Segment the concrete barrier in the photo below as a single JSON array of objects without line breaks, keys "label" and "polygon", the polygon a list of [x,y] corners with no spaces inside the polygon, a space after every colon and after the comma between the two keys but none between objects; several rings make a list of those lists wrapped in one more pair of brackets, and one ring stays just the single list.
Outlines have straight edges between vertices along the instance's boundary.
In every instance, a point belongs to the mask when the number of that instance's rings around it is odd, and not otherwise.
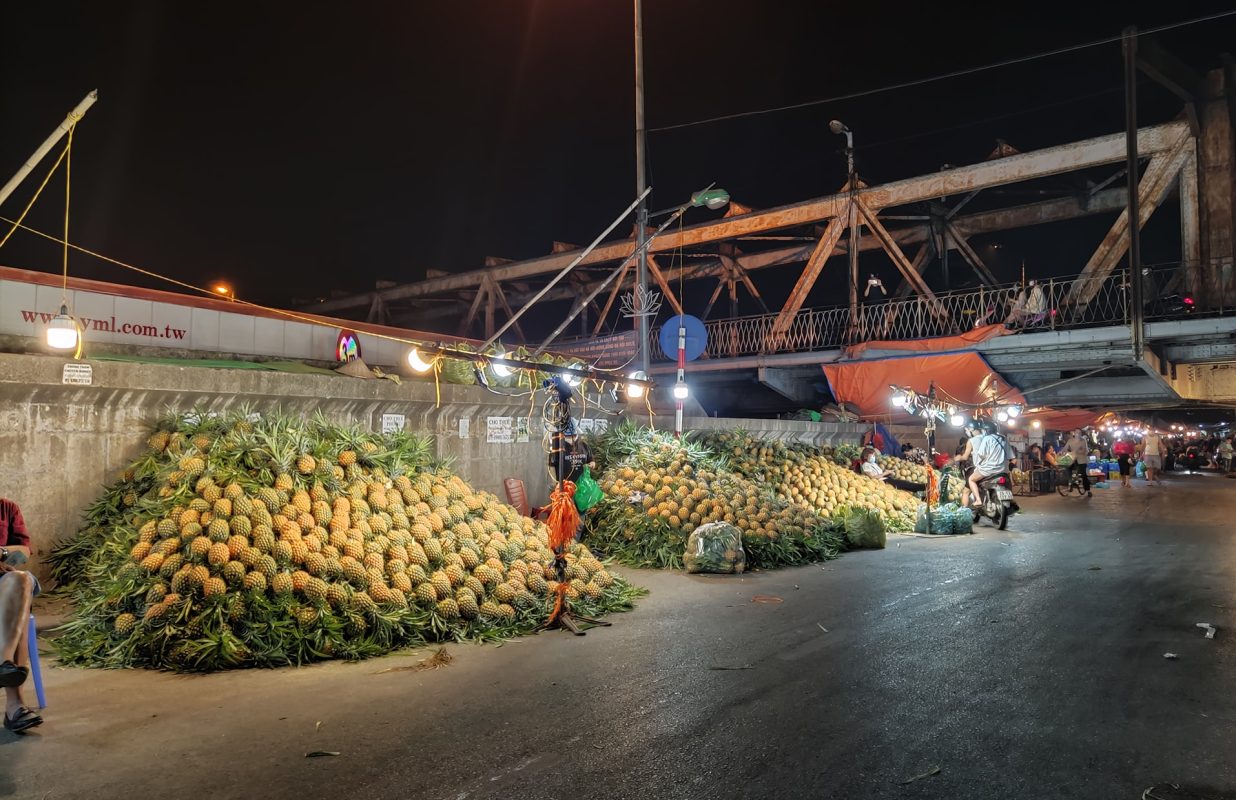
[{"label": "concrete barrier", "polygon": [[[0,354],[0,494],[20,504],[32,536],[34,572],[46,578],[41,561],[51,547],[78,529],[82,512],[145,448],[149,426],[168,411],[190,411],[196,407],[221,412],[248,405],[252,411],[309,415],[319,411],[334,421],[380,430],[384,414],[402,414],[404,429],[434,436],[436,456],[453,460],[453,468],[475,486],[504,497],[503,478],[523,477],[534,503],[544,502],[549,489],[542,443],[541,400],[502,398],[479,387],[441,384],[441,405],[437,405],[433,383],[358,379],[332,376],[105,361],[72,362],[62,357]],[[487,441],[488,417],[527,419],[532,411],[527,442],[493,443]],[[63,383],[64,366],[75,363],[89,364],[93,373],[90,386]],[[467,420],[468,436],[460,436],[460,421]]]}]

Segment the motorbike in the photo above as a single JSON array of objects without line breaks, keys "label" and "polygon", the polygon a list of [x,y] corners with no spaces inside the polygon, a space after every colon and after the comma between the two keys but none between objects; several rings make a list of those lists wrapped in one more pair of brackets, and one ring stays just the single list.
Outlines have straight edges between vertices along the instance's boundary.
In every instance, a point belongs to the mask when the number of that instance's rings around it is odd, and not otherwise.
[{"label": "motorbike", "polygon": [[[1018,504],[1013,500],[1012,482],[1010,474],[1006,471],[982,479],[977,483],[980,493],[978,506],[972,508],[975,524],[983,517],[987,518],[1000,530],[1006,530],[1010,516],[1019,510]],[[969,467],[965,474],[967,481],[973,468]]]}]

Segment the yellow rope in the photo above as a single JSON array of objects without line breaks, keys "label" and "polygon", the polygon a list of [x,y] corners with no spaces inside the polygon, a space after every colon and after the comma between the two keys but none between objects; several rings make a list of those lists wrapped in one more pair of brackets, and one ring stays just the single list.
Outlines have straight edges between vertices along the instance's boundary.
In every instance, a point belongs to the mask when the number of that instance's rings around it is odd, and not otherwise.
[{"label": "yellow rope", "polygon": [[47,174],[36,192],[19,216],[16,223],[6,219],[2,220],[7,223],[11,223],[10,229],[0,241],[0,248],[2,248],[12,235],[19,227],[24,228],[21,224],[60,165],[65,158],[68,152],[67,146]]}]

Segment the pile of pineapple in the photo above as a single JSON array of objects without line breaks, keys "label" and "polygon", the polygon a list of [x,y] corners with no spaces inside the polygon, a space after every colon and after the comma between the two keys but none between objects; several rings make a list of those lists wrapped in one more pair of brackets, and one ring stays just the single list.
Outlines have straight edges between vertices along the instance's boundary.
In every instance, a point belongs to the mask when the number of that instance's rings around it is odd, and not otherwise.
[{"label": "pile of pineapple", "polygon": [[854,508],[877,512],[882,518],[887,530],[911,530],[920,500],[913,495],[858,473],[838,463],[820,449],[800,443],[789,444],[758,439],[742,431],[730,431],[705,437],[703,443],[728,455],[730,468],[738,474],[768,486],[782,499],[804,505],[823,517],[839,519]]},{"label": "pile of pineapple", "polygon": [[882,470],[901,480],[924,484],[928,482],[928,467],[922,464],[909,461],[895,456],[885,455],[879,455],[878,460]]},{"label": "pile of pineapple", "polygon": [[112,667],[142,666],[200,670],[301,663],[322,658],[359,658],[430,640],[505,637],[533,630],[547,618],[560,581],[567,583],[566,595],[585,615],[629,608],[639,592],[614,575],[583,545],[573,545],[560,575],[548,545],[547,528],[432,462],[429,440],[401,433],[382,436],[328,422],[237,414],[222,418],[196,414],[164,420],[150,439],[150,449],[86,513],[86,526],[52,555],[53,577],[73,588],[78,612],[55,643],[67,662]]},{"label": "pile of pineapple", "polygon": [[603,470],[599,483],[606,496],[595,511],[585,516],[588,527],[587,541],[607,554],[637,566],[681,568],[686,541],[695,528],[713,522],[729,522],[741,530],[748,566],[765,568],[835,558],[841,547],[840,528],[803,505],[778,498],[765,487],[729,470],[727,460],[687,438],[678,441],[670,435],[626,423],[608,430],[595,444],[594,454]]}]

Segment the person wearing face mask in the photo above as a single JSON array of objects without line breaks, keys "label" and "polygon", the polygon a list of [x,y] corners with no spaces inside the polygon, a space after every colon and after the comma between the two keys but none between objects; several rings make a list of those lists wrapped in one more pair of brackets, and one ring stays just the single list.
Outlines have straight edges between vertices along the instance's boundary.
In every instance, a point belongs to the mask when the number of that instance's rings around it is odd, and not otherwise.
[{"label": "person wearing face mask", "polygon": [[875,450],[868,446],[860,454],[861,472],[868,477],[887,483],[895,488],[910,492],[921,492],[926,490],[926,485],[924,484],[901,480],[891,476],[879,466]]}]

